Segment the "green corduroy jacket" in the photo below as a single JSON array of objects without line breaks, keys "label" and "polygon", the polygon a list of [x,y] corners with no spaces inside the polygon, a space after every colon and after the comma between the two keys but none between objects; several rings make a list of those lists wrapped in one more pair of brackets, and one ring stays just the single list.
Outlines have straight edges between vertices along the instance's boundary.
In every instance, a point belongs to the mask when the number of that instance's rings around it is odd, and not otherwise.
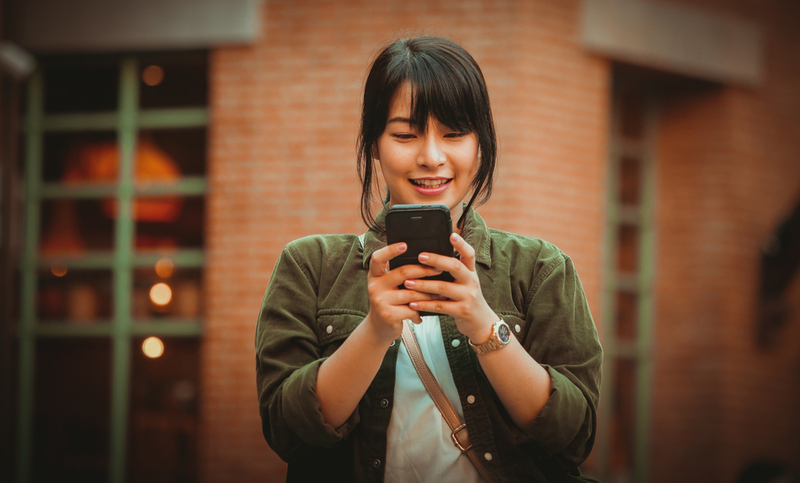
[{"label": "green corduroy jacket", "polygon": [[[550,398],[538,416],[529,426],[518,428],[511,420],[482,371],[476,355],[449,316],[440,316],[443,340],[460,339],[461,345],[444,344],[470,436],[480,455],[490,455],[484,463],[496,481],[568,482],[583,481],[577,468],[589,455],[594,441],[601,375],[602,351],[581,283],[570,257],[548,242],[488,228],[476,211],[470,209],[461,235],[476,251],[477,268],[484,297],[492,309],[503,317],[527,352],[548,371],[551,378]],[[256,366],[259,407],[265,440],[288,465],[287,481],[345,481],[382,482],[387,448],[386,436],[392,409],[398,341],[390,347],[379,371],[354,413],[337,429],[324,423],[315,390],[318,367],[364,319],[369,309],[366,285],[370,255],[386,244],[382,229],[385,210],[364,237],[363,247],[356,235],[321,235],[306,237],[289,243],[282,252],[266,290],[256,328]],[[471,394],[475,402],[466,402]]]}]

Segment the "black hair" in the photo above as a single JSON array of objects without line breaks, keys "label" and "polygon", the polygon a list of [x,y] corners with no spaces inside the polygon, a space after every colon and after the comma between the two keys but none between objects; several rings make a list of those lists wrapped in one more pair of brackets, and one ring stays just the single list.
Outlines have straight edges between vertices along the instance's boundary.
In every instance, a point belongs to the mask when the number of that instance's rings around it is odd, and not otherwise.
[{"label": "black hair", "polygon": [[358,173],[362,185],[361,208],[362,219],[370,227],[374,222],[371,209],[373,190],[377,184],[374,172],[373,147],[386,128],[391,100],[399,88],[408,82],[411,87],[411,123],[424,132],[430,115],[449,128],[462,132],[475,132],[479,145],[480,163],[472,183],[473,193],[457,225],[461,227],[467,213],[475,203],[479,205],[487,201],[491,195],[496,164],[497,144],[487,89],[481,69],[471,55],[459,45],[448,39],[436,36],[423,35],[394,41],[382,50],[371,65],[365,84],[358,147]]}]

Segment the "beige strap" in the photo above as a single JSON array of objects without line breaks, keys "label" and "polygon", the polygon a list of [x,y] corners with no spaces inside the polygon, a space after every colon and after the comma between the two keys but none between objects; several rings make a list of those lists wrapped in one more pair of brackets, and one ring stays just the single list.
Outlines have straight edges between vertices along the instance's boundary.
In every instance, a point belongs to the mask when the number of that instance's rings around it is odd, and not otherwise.
[{"label": "beige strap", "polygon": [[493,483],[493,479],[481,462],[470,442],[466,424],[462,422],[459,416],[446,396],[425,361],[411,325],[411,321],[407,319],[403,321],[402,339],[411,360],[422,382],[451,430],[451,437],[455,445],[460,449],[462,453],[466,453],[480,475],[486,483]]}]

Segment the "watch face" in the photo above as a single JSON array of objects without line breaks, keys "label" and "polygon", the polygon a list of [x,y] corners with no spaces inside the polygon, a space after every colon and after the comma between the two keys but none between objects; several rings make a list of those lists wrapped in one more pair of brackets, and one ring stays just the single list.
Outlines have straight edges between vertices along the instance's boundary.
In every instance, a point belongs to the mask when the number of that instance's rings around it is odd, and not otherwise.
[{"label": "watch face", "polygon": [[507,324],[503,323],[498,325],[497,334],[498,338],[503,344],[507,344],[510,340],[510,330]]}]

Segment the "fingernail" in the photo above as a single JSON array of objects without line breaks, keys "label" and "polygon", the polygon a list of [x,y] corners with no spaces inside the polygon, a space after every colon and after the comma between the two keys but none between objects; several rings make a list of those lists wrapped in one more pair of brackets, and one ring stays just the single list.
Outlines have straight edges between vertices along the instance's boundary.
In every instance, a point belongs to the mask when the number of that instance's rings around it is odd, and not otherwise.
[{"label": "fingernail", "polygon": [[406,251],[407,247],[407,244],[403,243],[402,243],[397,246],[397,250],[400,252],[402,252]]},{"label": "fingernail", "polygon": [[418,306],[419,305],[415,302],[410,302],[409,305],[410,308],[414,310],[417,310]]},{"label": "fingernail", "polygon": [[411,280],[406,280],[405,283],[406,286],[410,288],[415,286],[415,281]]},{"label": "fingernail", "polygon": [[428,254],[423,253],[418,256],[419,260],[423,262],[428,260],[430,258]]},{"label": "fingernail", "polygon": [[453,233],[452,236],[452,240],[455,242],[457,242],[461,240],[461,238],[457,233]]}]

